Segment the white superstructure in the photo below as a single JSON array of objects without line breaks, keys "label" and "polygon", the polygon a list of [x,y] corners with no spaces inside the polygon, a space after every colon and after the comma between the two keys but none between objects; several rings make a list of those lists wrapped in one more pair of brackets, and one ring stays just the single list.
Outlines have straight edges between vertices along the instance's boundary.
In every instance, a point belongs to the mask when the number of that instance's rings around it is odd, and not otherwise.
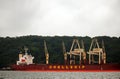
[{"label": "white superstructure", "polygon": [[20,51],[19,56],[19,61],[17,61],[17,65],[24,65],[25,64],[26,65],[33,64],[33,61],[34,57],[30,54],[27,53],[27,50],[29,49],[25,48],[25,54],[23,55]]}]

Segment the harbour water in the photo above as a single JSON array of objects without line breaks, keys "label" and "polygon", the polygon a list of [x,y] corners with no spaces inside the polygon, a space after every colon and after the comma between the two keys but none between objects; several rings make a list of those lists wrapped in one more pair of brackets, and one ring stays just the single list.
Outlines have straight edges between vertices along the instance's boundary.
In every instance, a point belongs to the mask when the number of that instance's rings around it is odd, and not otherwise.
[{"label": "harbour water", "polygon": [[120,72],[36,72],[22,71],[0,71],[0,79],[120,79]]}]

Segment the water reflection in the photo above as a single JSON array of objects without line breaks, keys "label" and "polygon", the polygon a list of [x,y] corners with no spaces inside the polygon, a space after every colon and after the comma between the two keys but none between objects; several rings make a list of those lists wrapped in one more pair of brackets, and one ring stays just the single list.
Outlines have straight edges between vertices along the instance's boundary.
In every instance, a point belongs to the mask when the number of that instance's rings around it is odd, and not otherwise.
[{"label": "water reflection", "polygon": [[30,72],[16,71],[0,71],[0,79],[120,79],[120,72]]}]

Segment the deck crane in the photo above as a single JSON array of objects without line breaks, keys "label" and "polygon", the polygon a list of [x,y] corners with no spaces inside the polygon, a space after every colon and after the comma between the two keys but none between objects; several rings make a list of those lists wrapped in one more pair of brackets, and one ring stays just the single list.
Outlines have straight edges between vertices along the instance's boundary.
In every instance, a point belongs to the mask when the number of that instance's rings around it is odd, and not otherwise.
[{"label": "deck crane", "polygon": [[46,64],[49,64],[49,55],[46,43],[45,39],[44,41],[44,48],[46,60]]},{"label": "deck crane", "polygon": [[[66,53],[70,55],[70,64],[75,64],[75,56],[79,56],[79,64],[83,64],[81,63],[85,64],[86,56],[86,54],[84,48],[84,44],[82,43],[83,46],[81,48],[79,42],[77,39],[74,39],[71,47],[70,52]],[[83,59],[84,62],[82,62]]]},{"label": "deck crane", "polygon": [[[101,49],[96,38],[94,38],[91,43],[91,45],[88,53],[89,55],[89,64],[94,63],[92,64],[96,63],[101,64],[103,60],[104,64],[107,62],[106,61],[106,54],[105,53],[104,42],[102,47]],[[95,61],[94,58],[95,55],[99,56],[98,59],[98,61]]]},{"label": "deck crane", "polygon": [[64,42],[62,42],[63,52],[64,58],[64,62],[66,66],[67,63],[67,54]]}]

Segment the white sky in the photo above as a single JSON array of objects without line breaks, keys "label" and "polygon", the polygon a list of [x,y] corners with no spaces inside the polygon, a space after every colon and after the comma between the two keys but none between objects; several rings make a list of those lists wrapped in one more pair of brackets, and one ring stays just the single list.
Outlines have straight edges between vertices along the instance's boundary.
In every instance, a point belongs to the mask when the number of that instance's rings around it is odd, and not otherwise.
[{"label": "white sky", "polygon": [[33,35],[52,36],[56,35],[63,36],[63,35],[70,36],[92,36],[90,37],[97,36],[104,36],[102,35],[111,36],[115,36],[119,37],[120,35],[120,0],[0,0],[0,36],[4,36],[2,37],[9,36],[14,36]]}]

